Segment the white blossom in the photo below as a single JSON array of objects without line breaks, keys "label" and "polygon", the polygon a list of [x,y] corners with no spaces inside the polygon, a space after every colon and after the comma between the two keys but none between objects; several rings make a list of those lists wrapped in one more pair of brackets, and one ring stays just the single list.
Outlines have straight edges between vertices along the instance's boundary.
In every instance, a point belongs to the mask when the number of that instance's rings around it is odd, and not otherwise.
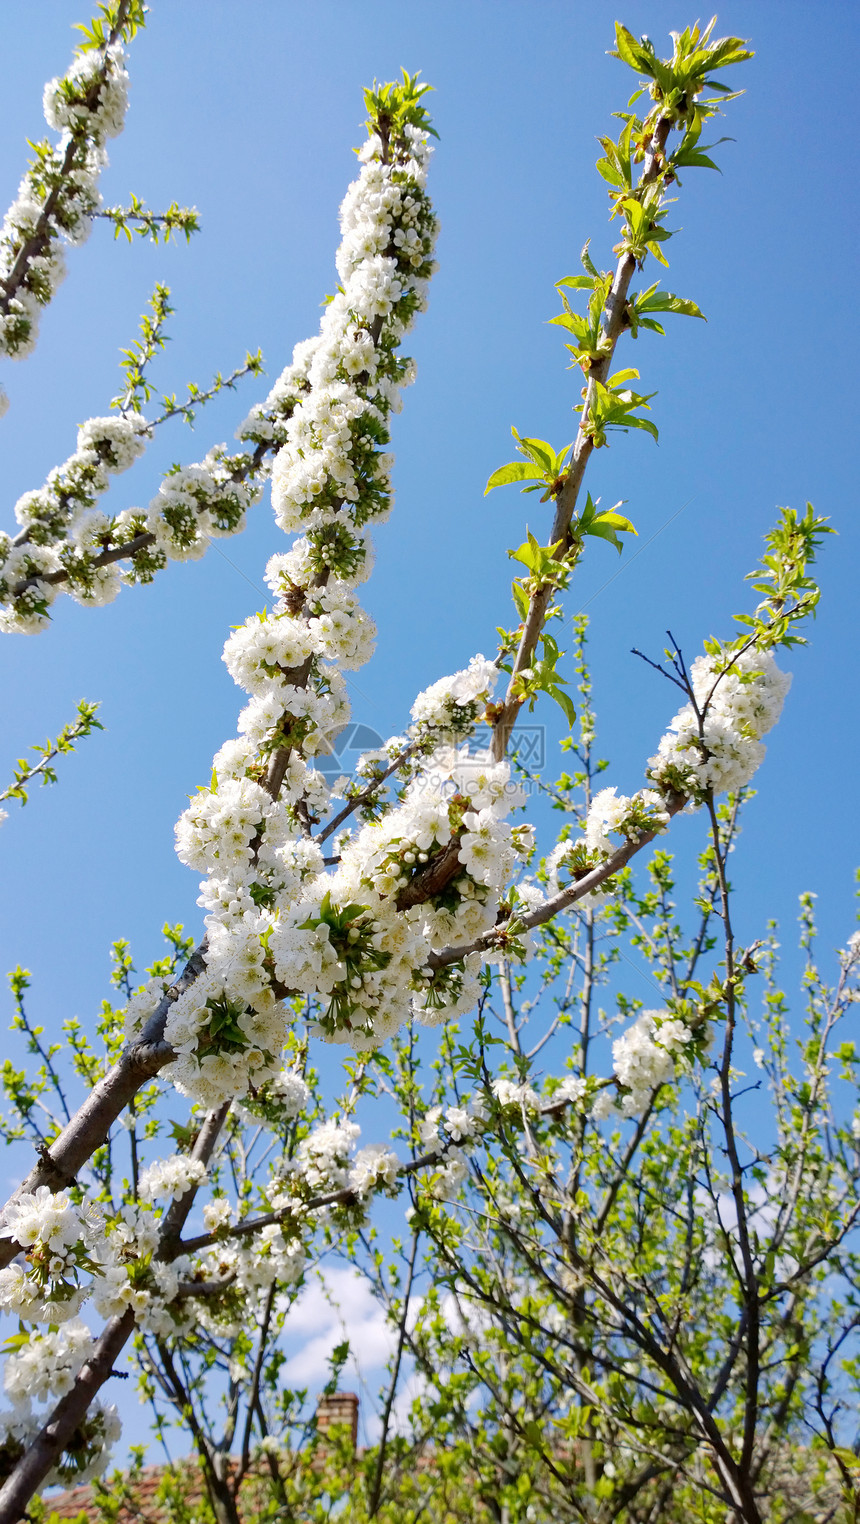
[{"label": "white blossom", "polygon": [[138,1185],[138,1197],[141,1202],[151,1203],[161,1199],[178,1200],[193,1188],[200,1185],[206,1179],[206,1168],[203,1163],[187,1154],[175,1154],[151,1163],[141,1174]]},{"label": "white blossom", "polygon": [[382,1144],[371,1144],[364,1147],[357,1153],[349,1173],[349,1185],[362,1198],[378,1190],[383,1190],[388,1194],[396,1194],[401,1161],[393,1150]]}]

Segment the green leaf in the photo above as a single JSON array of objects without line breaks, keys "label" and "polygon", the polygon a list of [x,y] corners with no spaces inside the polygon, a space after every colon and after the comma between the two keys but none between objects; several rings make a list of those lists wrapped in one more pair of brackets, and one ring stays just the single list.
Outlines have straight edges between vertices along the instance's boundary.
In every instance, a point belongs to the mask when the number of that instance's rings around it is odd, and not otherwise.
[{"label": "green leaf", "polygon": [[614,389],[623,385],[626,381],[634,379],[639,379],[639,371],[633,368],[629,368],[615,373],[609,378],[609,386]]},{"label": "green leaf", "polygon": [[530,461],[513,461],[499,468],[489,478],[484,494],[485,496],[496,487],[514,482],[526,480],[543,480],[544,472],[538,464]]},{"label": "green leaf", "polygon": [[629,414],[624,418],[623,428],[632,427],[648,432],[656,441],[659,440],[659,431],[657,425],[652,421],[633,414]]},{"label": "green leaf", "polygon": [[594,517],[593,524],[599,523],[625,533],[630,533],[638,537],[638,532],[633,524],[627,517],[612,510],[608,510]]},{"label": "green leaf", "polygon": [[549,694],[555,701],[563,711],[568,721],[569,726],[573,727],[576,717],[576,710],[570,695],[564,692],[564,690],[553,686],[547,690]]},{"label": "green leaf", "polygon": [[524,620],[527,616],[530,602],[528,594],[525,589],[519,581],[515,580],[512,584],[512,594],[515,605],[521,619]]},{"label": "green leaf", "polygon": [[856,1470],[860,1469],[860,1458],[851,1451],[843,1447],[834,1447],[833,1453],[836,1457],[840,1458],[847,1468]]},{"label": "green leaf", "polygon": [[674,313],[696,317],[706,321],[705,317],[695,302],[689,299],[683,299],[668,291],[660,290],[656,284],[631,298],[631,305],[635,307],[637,314],[646,313]]},{"label": "green leaf", "polygon": [[549,324],[561,326],[574,334],[581,341],[587,339],[591,336],[590,326],[585,318],[571,311],[566,311],[548,320]]},{"label": "green leaf", "polygon": [[642,47],[624,26],[616,21],[615,27],[617,56],[630,67],[639,73],[651,73],[648,63],[647,55]]},{"label": "green leaf", "polygon": [[703,167],[715,170],[722,173],[719,167],[709,156],[702,152],[689,150],[685,153],[680,149],[672,157],[672,166],[678,168]]},{"label": "green leaf", "polygon": [[613,166],[607,158],[602,158],[595,161],[595,166],[599,174],[610,184],[619,187],[623,187],[628,184],[618,169]]},{"label": "green leaf", "polygon": [[575,289],[585,289],[592,290],[594,283],[594,277],[587,276],[569,276],[555,282],[556,288],[567,287]]},{"label": "green leaf", "polygon": [[547,441],[520,436],[514,427],[512,433],[522,451],[528,455],[531,459],[549,470],[555,457],[555,453]]},{"label": "green leaf", "polygon": [[639,534],[630,520],[614,511],[607,511],[593,517],[584,531],[590,536],[602,538],[610,543],[621,553],[623,549],[622,543],[617,536],[621,533]]}]

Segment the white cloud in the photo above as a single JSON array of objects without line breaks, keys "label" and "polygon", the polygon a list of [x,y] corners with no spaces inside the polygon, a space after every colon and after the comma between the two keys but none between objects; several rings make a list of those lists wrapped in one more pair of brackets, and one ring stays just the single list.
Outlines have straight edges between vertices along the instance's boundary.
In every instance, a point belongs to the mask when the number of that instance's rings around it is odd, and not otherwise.
[{"label": "white cloud", "polygon": [[346,1369],[360,1377],[381,1373],[395,1345],[396,1333],[386,1321],[384,1311],[375,1299],[369,1281],[358,1272],[348,1268],[328,1267],[311,1277],[292,1310],[285,1331],[287,1342],[310,1335],[288,1360],[284,1369],[284,1378],[290,1385],[304,1387],[322,1386],[329,1377],[329,1358],[335,1346],[347,1338],[350,1345],[350,1359]]},{"label": "white cloud", "polygon": [[[311,1276],[292,1309],[283,1334],[289,1357],[282,1372],[286,1385],[307,1389],[312,1399],[330,1377],[330,1356],[335,1346],[347,1339],[351,1350],[341,1381],[342,1389],[354,1389],[360,1396],[360,1443],[373,1443],[379,1431],[378,1395],[386,1375],[386,1366],[396,1347],[397,1331],[386,1318],[367,1278],[348,1266],[324,1266]],[[406,1353],[401,1366],[400,1381],[392,1415],[395,1429],[406,1429],[411,1401],[425,1388]],[[421,1298],[414,1298],[409,1323],[414,1324]]]}]

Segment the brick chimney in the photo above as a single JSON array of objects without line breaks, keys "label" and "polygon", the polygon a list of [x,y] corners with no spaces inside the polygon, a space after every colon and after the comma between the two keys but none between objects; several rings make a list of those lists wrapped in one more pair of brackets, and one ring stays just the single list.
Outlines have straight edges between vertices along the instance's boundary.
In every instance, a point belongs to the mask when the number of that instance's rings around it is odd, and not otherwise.
[{"label": "brick chimney", "polygon": [[357,1444],[359,1399],[357,1394],[349,1392],[337,1392],[332,1394],[321,1395],[318,1399],[316,1414],[317,1430],[322,1435],[335,1426],[346,1427],[354,1450]]}]

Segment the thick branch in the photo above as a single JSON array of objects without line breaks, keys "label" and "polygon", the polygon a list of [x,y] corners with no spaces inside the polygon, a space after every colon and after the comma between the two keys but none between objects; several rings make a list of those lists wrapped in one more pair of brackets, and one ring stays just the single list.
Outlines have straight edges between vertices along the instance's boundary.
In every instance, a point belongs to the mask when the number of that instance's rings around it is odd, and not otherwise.
[{"label": "thick branch", "polygon": [[[23,1517],[31,1497],[43,1484],[86,1416],[88,1410],[112,1372],[115,1362],[134,1330],[134,1310],[128,1309],[120,1316],[116,1316],[107,1323],[90,1358],[83,1367],[69,1392],[60,1400],[50,1417],[0,1490],[0,1524],[15,1524]],[[195,1199],[197,1187],[193,1187],[171,1205],[163,1220],[157,1254],[159,1258],[170,1257],[172,1244],[180,1236]],[[190,1156],[206,1165],[211,1157],[229,1108],[229,1102],[206,1118]]]},{"label": "thick branch", "polygon": [[[139,1041],[128,1046],[117,1063],[94,1087],[78,1111],[11,1197],[10,1203],[44,1185],[55,1191],[68,1187],[96,1149],[103,1144],[111,1127],[139,1089],[174,1057],[173,1049],[164,1040],[164,1030],[170,1007],[180,994],[194,982],[205,966],[205,940],[192,954],[179,980],[171,987],[146,1025]],[[19,1246],[9,1237],[0,1240],[0,1266],[8,1265],[19,1251]]]}]

